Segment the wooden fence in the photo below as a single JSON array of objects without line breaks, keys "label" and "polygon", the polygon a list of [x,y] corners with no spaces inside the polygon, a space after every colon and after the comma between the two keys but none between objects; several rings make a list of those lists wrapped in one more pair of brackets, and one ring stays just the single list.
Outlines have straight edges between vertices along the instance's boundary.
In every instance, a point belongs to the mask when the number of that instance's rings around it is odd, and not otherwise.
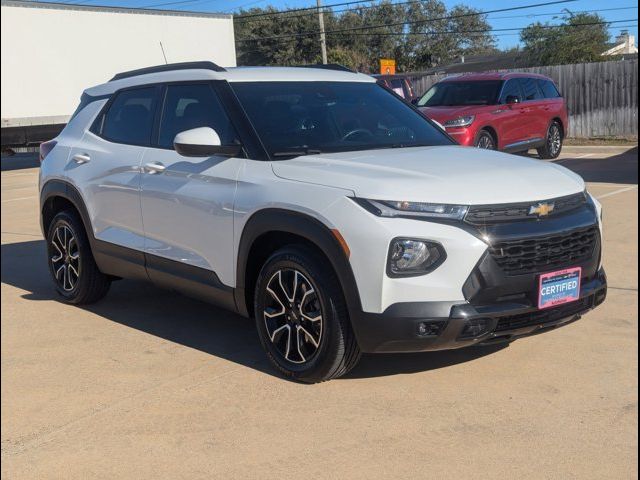
[{"label": "wooden fence", "polygon": [[[513,71],[537,73],[548,76],[554,80],[567,101],[570,118],[569,136],[581,138],[613,136],[626,137],[638,137],[638,59],[629,60],[576,64],[508,70]],[[432,85],[448,75],[442,74],[434,74],[430,75],[415,73],[410,75],[417,93],[423,93]]]}]

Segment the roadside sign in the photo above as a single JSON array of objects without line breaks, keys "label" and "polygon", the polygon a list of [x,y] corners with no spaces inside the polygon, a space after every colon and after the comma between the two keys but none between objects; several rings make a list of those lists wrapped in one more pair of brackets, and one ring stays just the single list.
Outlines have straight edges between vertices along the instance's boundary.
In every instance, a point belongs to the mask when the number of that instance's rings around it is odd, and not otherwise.
[{"label": "roadside sign", "polygon": [[380,59],[380,73],[386,75],[392,75],[396,73],[396,63],[394,59]]}]

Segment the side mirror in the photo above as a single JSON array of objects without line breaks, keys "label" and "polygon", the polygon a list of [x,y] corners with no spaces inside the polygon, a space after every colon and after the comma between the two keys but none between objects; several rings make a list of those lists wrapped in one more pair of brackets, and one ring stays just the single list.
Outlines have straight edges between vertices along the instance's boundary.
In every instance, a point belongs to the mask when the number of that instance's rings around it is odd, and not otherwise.
[{"label": "side mirror", "polygon": [[420,97],[413,97],[411,100],[411,104],[415,105],[417,106],[418,104],[418,100],[419,102]]},{"label": "side mirror", "polygon": [[176,135],[174,139],[174,150],[181,155],[188,157],[206,157],[218,155],[231,157],[239,154],[242,148],[240,144],[222,145],[219,136],[215,130],[209,127],[200,127],[181,132]]},{"label": "side mirror", "polygon": [[508,95],[506,98],[506,103],[509,104],[517,104],[521,102],[521,100],[519,96],[515,95]]}]

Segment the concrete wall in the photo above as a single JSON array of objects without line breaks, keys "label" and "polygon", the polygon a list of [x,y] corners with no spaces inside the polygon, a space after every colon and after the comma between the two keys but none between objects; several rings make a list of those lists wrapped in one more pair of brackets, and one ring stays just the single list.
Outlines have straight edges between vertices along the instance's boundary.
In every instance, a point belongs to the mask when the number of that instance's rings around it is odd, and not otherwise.
[{"label": "concrete wall", "polygon": [[160,44],[162,42],[169,63],[185,61],[210,60],[222,66],[236,66],[236,59],[232,17],[228,15],[195,14],[176,12],[168,13],[115,8],[69,7],[2,0],[1,12],[1,108],[2,126],[50,123],[52,118],[65,122],[77,106],[82,91],[87,87],[107,81],[117,72],[165,63]]}]

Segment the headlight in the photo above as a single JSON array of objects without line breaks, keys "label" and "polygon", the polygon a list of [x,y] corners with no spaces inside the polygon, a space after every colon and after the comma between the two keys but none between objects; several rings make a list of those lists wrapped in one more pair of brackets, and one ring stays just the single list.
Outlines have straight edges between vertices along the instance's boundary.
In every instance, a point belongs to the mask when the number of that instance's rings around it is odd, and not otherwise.
[{"label": "headlight", "polygon": [[443,263],[446,258],[446,254],[443,247],[438,243],[426,240],[405,238],[396,238],[391,241],[388,257],[387,274],[391,277],[414,276],[426,274],[434,270]]},{"label": "headlight", "polygon": [[471,125],[475,119],[475,115],[468,115],[444,122],[444,127],[465,127]]},{"label": "headlight", "polygon": [[374,200],[355,198],[351,198],[356,202],[371,212],[379,216],[386,217],[418,217],[435,218],[457,220],[462,220],[466,214],[469,207],[465,205],[456,205],[418,202],[400,201]]}]

